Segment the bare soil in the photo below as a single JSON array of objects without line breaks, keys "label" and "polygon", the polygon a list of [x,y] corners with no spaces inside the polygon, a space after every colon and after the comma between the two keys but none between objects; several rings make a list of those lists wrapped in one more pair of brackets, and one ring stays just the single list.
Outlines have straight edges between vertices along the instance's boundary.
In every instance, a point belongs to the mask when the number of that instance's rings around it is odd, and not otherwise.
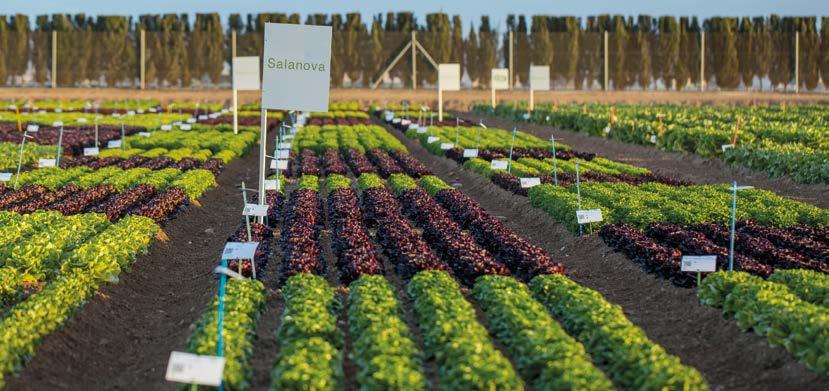
[{"label": "bare soil", "polygon": [[679,288],[667,281],[645,272],[636,264],[619,253],[615,253],[596,236],[577,237],[541,210],[531,206],[528,199],[502,190],[483,177],[462,168],[452,160],[430,154],[416,142],[408,139],[398,131],[390,129],[409,149],[412,154],[433,169],[436,175],[470,195],[492,214],[503,219],[508,226],[564,263],[569,276],[577,282],[600,292],[612,303],[620,305],[629,319],[644,330],[650,339],[662,346],[669,352],[700,371],[714,390],[810,390],[829,389],[829,379],[797,362],[793,356],[780,347],[770,347],[765,337],[740,331],[733,320],[723,318],[720,310],[699,304],[694,289]]}]

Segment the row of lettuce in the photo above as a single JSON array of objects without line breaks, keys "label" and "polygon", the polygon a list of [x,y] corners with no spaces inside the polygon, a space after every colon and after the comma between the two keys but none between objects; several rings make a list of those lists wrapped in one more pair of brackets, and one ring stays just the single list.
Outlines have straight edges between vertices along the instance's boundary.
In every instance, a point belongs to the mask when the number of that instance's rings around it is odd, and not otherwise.
[{"label": "row of lettuce", "polygon": [[699,107],[676,105],[568,105],[549,104],[537,105],[527,118],[527,105],[498,105],[494,110],[489,105],[476,105],[473,111],[515,120],[523,120],[577,131],[630,143],[652,145],[663,151],[695,153],[707,157],[717,157],[734,164],[766,172],[771,176],[788,176],[801,183],[829,183],[829,140],[825,107],[813,105],[797,106],[748,107],[709,106]]}]

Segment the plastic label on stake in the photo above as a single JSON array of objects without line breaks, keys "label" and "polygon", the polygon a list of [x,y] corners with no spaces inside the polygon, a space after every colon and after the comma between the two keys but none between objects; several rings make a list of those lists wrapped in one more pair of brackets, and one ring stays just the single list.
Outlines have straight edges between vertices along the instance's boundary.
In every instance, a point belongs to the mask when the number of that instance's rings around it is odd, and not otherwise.
[{"label": "plastic label on stake", "polygon": [[417,134],[423,134],[427,133],[428,129],[428,127],[424,126],[419,126],[417,129]]},{"label": "plastic label on stake", "polygon": [[282,142],[277,144],[277,149],[284,150],[290,149],[292,144],[290,143]]},{"label": "plastic label on stake", "polygon": [[683,255],[681,261],[681,271],[686,272],[716,272],[716,264],[717,256],[715,255],[694,256],[688,255]]},{"label": "plastic label on stake", "polygon": [[435,142],[439,140],[439,137],[433,136],[429,136],[427,139],[427,143],[430,144]]},{"label": "plastic label on stake", "polygon": [[492,160],[490,163],[490,168],[494,170],[506,170],[508,167],[508,161],[506,160]]},{"label": "plastic label on stake", "polygon": [[254,216],[263,217],[267,216],[268,209],[268,205],[261,205],[249,203],[245,205],[243,211],[243,215],[250,216]]},{"label": "plastic label on stake", "polygon": [[165,376],[165,380],[173,382],[211,386],[217,387],[221,385],[226,360],[224,357],[200,355],[189,353],[172,351],[170,356]]},{"label": "plastic label on stake", "polygon": [[189,118],[185,121],[187,122],[185,123],[192,124],[197,122],[196,118]]},{"label": "plastic label on stake", "polygon": [[152,136],[153,135],[149,132],[140,132],[137,134],[141,137],[145,137],[148,138]]},{"label": "plastic label on stake", "polygon": [[6,182],[10,181],[12,177],[12,173],[8,172],[4,172],[0,173],[0,182]]},{"label": "plastic label on stake", "polygon": [[38,163],[38,167],[42,168],[49,167],[55,167],[56,165],[56,159],[39,159]]},{"label": "plastic label on stake", "polygon": [[189,124],[183,124],[178,127],[182,130],[188,131],[192,129],[192,126]]},{"label": "plastic label on stake", "polygon": [[29,133],[34,133],[39,131],[39,125],[31,124],[29,125],[27,125],[26,131]]},{"label": "plastic label on stake", "polygon": [[277,180],[265,180],[264,184],[265,186],[265,190],[279,190],[279,181]]},{"label": "plastic label on stake", "polygon": [[83,151],[84,156],[95,156],[99,155],[99,151],[100,152],[98,147],[86,147],[88,148],[84,148]]},{"label": "plastic label on stake", "polygon": [[723,152],[726,152],[728,149],[733,148],[736,146],[733,144],[723,144],[721,147]]},{"label": "plastic label on stake", "polygon": [[168,124],[164,124],[166,125],[161,125],[160,129],[163,131],[168,131],[172,130],[172,126]]},{"label": "plastic label on stake", "polygon": [[107,142],[107,148],[120,148],[122,145],[122,141],[120,140],[111,140]]},{"label": "plastic label on stake", "polygon": [[540,179],[541,178],[535,177],[529,177],[525,178],[520,178],[520,184],[521,188],[529,188],[537,186],[541,184]]},{"label": "plastic label on stake", "polygon": [[63,126],[63,122],[61,121],[54,121],[52,124],[53,127],[61,127]]},{"label": "plastic label on stake", "polygon": [[478,156],[478,149],[464,149],[463,153],[463,157],[466,158],[474,158]]},{"label": "plastic label on stake", "polygon": [[202,114],[203,115],[199,115],[198,118],[199,121],[207,120],[208,119],[208,115]]},{"label": "plastic label on stake", "polygon": [[454,146],[454,144],[452,143],[441,143],[440,145],[440,149],[443,150],[448,150],[453,148]]},{"label": "plastic label on stake", "polygon": [[601,209],[593,209],[589,210],[576,210],[577,220],[578,224],[584,224],[596,222],[601,222],[603,219]]},{"label": "plastic label on stake", "polygon": [[288,159],[290,155],[290,150],[278,150],[276,155],[277,159]]},{"label": "plastic label on stake", "polygon": [[275,160],[271,160],[270,168],[273,169],[283,170],[287,170],[288,168],[288,163],[289,161],[285,159],[273,159]]},{"label": "plastic label on stake", "polygon": [[259,242],[227,242],[222,253],[222,259],[226,260],[233,259],[253,259]]},{"label": "plastic label on stake", "polygon": [[89,121],[85,118],[78,118],[77,121],[79,123],[86,123]]}]

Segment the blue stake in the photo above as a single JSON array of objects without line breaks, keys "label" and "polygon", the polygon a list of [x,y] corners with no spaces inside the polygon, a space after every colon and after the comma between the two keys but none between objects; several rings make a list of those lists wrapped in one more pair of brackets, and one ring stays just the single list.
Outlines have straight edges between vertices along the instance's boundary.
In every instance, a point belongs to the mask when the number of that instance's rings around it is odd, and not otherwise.
[{"label": "blue stake", "polygon": [[557,162],[555,144],[555,140],[554,135],[551,135],[552,148],[553,168],[554,184],[558,186],[557,175]]},{"label": "blue stake", "polygon": [[737,186],[737,182],[734,180],[732,190],[732,198],[731,219],[730,230],[729,253],[729,271],[733,271],[733,257],[734,253],[735,231],[736,209]]},{"label": "blue stake", "polygon": [[[224,299],[227,280],[227,275],[221,272],[218,299],[218,305],[217,328],[218,332],[217,339],[217,357],[223,357],[223,328],[224,306]],[[227,260],[222,258],[221,265],[225,269],[227,266]],[[219,386],[219,390],[223,390],[223,384]]]},{"label": "blue stake", "polygon": [[[578,159],[575,163],[576,173],[577,198],[578,203],[577,206],[577,210],[581,210],[580,184],[580,175],[579,164]],[[579,237],[583,236],[582,235],[582,224],[578,224],[579,232]]]},{"label": "blue stake", "polygon": [[508,166],[508,173],[511,173],[511,169],[513,153],[514,144],[516,133],[516,129],[514,126],[512,133],[512,139],[510,147],[509,157]]}]

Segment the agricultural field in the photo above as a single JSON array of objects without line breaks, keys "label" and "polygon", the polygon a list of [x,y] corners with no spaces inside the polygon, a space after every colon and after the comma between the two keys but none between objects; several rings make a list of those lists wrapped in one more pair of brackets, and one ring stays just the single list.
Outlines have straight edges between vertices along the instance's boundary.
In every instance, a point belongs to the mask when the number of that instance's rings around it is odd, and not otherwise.
[{"label": "agricultural field", "polygon": [[[487,125],[477,114],[456,113],[440,122],[425,108],[333,102],[328,113],[268,113],[267,182],[262,217],[240,213],[246,203],[258,203],[256,171],[260,113],[257,105],[240,106],[240,131],[234,135],[226,107],[200,103],[200,115],[192,102],[176,102],[183,112],[150,113],[160,103],[132,102],[145,113],[101,115],[98,137],[89,122],[76,125],[72,140],[26,139],[22,160],[10,159],[7,178],[0,186],[0,300],[4,312],[0,321],[0,385],[8,389],[78,388],[120,388],[141,382],[156,390],[174,387],[163,378],[171,350],[225,358],[221,380],[225,389],[452,389],[588,389],[673,390],[811,388],[829,386],[824,345],[829,210],[761,188],[741,189],[736,200],[734,250],[729,250],[732,184],[697,183],[677,173],[647,168],[521,130]],[[38,132],[60,130],[49,121],[76,122],[84,103],[38,101],[37,108],[62,107],[61,111],[29,114],[21,125],[42,124]],[[698,274],[681,271],[682,255],[714,255],[717,272]],[[19,154],[23,135],[17,131],[16,110],[0,115],[12,153]],[[251,258],[219,257],[226,243],[256,242]],[[579,224],[577,211],[601,209],[602,220]],[[221,264],[229,275],[218,279],[212,270]],[[70,362],[71,376],[57,363]],[[41,168],[41,158],[56,162]]]}]

